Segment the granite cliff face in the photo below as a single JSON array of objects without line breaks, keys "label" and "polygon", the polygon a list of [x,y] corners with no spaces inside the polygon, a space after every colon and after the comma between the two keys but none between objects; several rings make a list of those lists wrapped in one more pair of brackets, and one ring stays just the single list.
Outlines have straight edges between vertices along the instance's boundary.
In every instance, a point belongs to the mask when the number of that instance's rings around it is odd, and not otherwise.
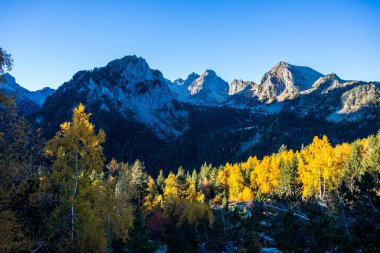
[{"label": "granite cliff face", "polygon": [[[175,101],[173,101],[173,95],[168,86],[170,82],[164,78],[160,71],[151,69],[143,58],[134,56],[126,56],[124,58],[110,62],[104,67],[100,68],[96,68],[91,71],[81,71],[74,75],[72,80],[63,84],[47,101],[38,119],[41,124],[47,123],[50,119],[51,108],[55,108],[59,112],[66,116],[79,103],[83,103],[89,106],[93,110],[93,114],[109,113],[116,114],[127,121],[136,121],[143,124],[152,129],[157,136],[161,138],[171,137],[180,135],[183,126],[179,123],[182,119],[186,117],[186,113],[175,107]],[[61,100],[65,100],[65,106],[61,107]]]},{"label": "granite cliff face", "polygon": [[317,79],[323,76],[322,74],[308,67],[302,67],[288,64],[284,62],[280,62],[264,75],[260,83],[253,92],[258,96],[259,100],[269,103],[276,101],[281,102],[288,99],[294,99],[303,91],[310,89],[314,83]]},{"label": "granite cliff face", "polygon": [[248,87],[252,88],[256,87],[256,84],[254,82],[250,81],[244,81],[240,79],[234,79],[229,85],[229,95],[234,95],[244,90]]}]

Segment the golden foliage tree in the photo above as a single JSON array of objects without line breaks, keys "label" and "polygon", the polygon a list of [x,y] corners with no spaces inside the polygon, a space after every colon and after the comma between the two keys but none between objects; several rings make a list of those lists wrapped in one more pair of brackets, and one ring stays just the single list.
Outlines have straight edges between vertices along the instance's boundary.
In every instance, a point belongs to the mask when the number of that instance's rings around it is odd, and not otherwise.
[{"label": "golden foliage tree", "polygon": [[73,111],[72,121],[61,124],[61,128],[54,138],[47,143],[46,148],[46,155],[53,160],[53,169],[50,179],[55,191],[59,191],[59,197],[61,204],[56,211],[56,213],[69,213],[69,244],[74,248],[98,251],[104,251],[107,245],[103,219],[103,215],[94,205],[97,200],[98,183],[104,160],[103,153],[101,144],[105,141],[105,135],[103,131],[95,132],[94,125],[89,122],[90,114],[85,114],[85,105],[79,104]]}]

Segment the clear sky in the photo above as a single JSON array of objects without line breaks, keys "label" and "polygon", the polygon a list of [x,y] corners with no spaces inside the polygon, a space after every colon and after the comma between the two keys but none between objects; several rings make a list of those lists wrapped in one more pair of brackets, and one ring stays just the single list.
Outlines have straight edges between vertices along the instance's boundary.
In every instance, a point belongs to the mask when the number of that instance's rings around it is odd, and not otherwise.
[{"label": "clear sky", "polygon": [[47,86],[55,88],[67,81],[78,71],[103,66],[111,60],[134,54],[146,59],[151,68],[159,69],[169,80],[187,76],[191,72],[201,73],[206,69],[214,69],[225,81],[231,81],[235,78],[246,80],[259,81],[264,73],[281,60],[297,65],[309,66],[324,74],[335,72],[343,79],[374,80],[380,81],[380,1],[326,0],[310,1],[274,1],[268,0],[252,1],[219,1],[195,0],[191,1],[169,0],[102,1],[94,0],[69,1],[41,0],[0,0],[0,14],[2,25],[0,36],[0,46],[12,54],[14,61],[14,68],[11,73],[21,85],[32,90]]}]

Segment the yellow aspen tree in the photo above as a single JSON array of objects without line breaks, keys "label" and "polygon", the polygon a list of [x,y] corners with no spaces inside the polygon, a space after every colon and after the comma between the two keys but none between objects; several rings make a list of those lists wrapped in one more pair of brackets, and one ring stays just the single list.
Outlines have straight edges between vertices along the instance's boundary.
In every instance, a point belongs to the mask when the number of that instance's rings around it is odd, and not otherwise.
[{"label": "yellow aspen tree", "polygon": [[158,204],[159,204],[159,200],[160,200],[158,192],[158,188],[154,179],[150,176],[148,176],[147,183],[147,187],[146,192],[147,190],[147,194],[144,199],[144,203],[143,206],[146,211],[150,211],[151,210]]},{"label": "yellow aspen tree", "polygon": [[256,173],[253,175],[257,176],[256,180],[257,182],[258,190],[262,193],[269,193],[270,191],[269,175],[270,171],[271,163],[271,157],[267,156],[266,155],[258,165],[257,165],[252,173]]},{"label": "yellow aspen tree", "polygon": [[[46,155],[53,159],[53,165],[54,169],[51,178],[54,184],[63,189],[61,198],[63,202],[63,206],[68,206],[70,233],[70,239],[72,247],[76,245],[75,237],[76,233],[82,231],[91,231],[84,228],[76,228],[76,224],[80,224],[83,226],[90,224],[82,220],[76,219],[76,210],[78,206],[87,207],[86,201],[90,198],[88,196],[91,185],[94,180],[93,174],[99,174],[102,170],[104,161],[103,152],[101,144],[105,141],[105,136],[104,132],[100,130],[96,135],[94,125],[90,123],[89,119],[90,115],[85,113],[85,105],[79,104],[73,111],[72,121],[61,124],[61,128],[54,138],[47,143],[46,148]],[[79,209],[78,218],[87,216],[80,212],[91,212],[91,210]],[[79,235],[80,238],[85,235]],[[81,246],[84,243],[80,242]]]},{"label": "yellow aspen tree", "polygon": [[325,135],[321,140],[316,136],[311,144],[305,149],[301,151],[300,158],[301,160],[299,164],[299,179],[302,183],[303,187],[303,196],[308,197],[317,194],[318,198],[321,200],[325,199],[325,195],[328,190],[333,188],[336,175],[333,169],[336,169],[334,161],[334,149],[329,142],[327,137]]},{"label": "yellow aspen tree", "polygon": [[252,191],[250,187],[245,186],[238,199],[241,201],[248,201],[253,199],[254,197],[253,191]]},{"label": "yellow aspen tree", "polygon": [[178,187],[176,183],[176,176],[171,171],[168,176],[165,180],[165,186],[163,192],[165,200],[166,199],[172,199],[177,197]]},{"label": "yellow aspen tree", "polygon": [[230,199],[238,199],[244,188],[244,178],[243,173],[241,168],[238,164],[234,164],[234,165],[229,167],[230,172],[228,180],[228,184],[229,190]]}]

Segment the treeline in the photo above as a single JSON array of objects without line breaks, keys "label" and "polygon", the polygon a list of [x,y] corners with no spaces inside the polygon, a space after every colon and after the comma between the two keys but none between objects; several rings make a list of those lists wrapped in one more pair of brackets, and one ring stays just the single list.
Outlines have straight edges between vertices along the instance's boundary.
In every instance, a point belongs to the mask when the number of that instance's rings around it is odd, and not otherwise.
[{"label": "treeline", "polygon": [[[311,144],[296,152],[283,146],[277,152],[260,160],[256,157],[249,157],[247,161],[216,168],[206,162],[199,170],[187,171],[181,167],[175,172],[170,172],[165,176],[162,169],[156,179],[148,175],[142,162],[136,161],[133,165],[112,160],[106,165],[102,145],[107,137],[103,131],[96,132],[83,104],[74,109],[71,122],[61,123],[61,130],[50,140],[45,143],[38,130],[32,129],[27,121],[17,115],[14,103],[11,99],[2,98],[0,108],[0,220],[2,235],[0,239],[0,252],[8,252],[33,250],[42,251],[103,252],[109,251],[150,252],[166,244],[171,252],[195,252],[205,250],[218,252],[218,245],[227,237],[228,207],[238,201],[252,201],[256,204],[275,199],[295,208],[319,203],[327,208],[323,217],[331,222],[325,223],[343,234],[325,245],[326,249],[344,245],[349,249],[369,251],[379,250],[376,242],[379,238],[379,213],[380,133],[354,142],[332,146],[326,136],[314,138]],[[286,239],[275,233],[284,250],[296,251],[324,241],[332,235],[316,236],[307,240],[299,239],[299,244],[285,243]],[[237,233],[239,237],[247,235],[249,245],[255,242],[255,250],[259,249],[255,228],[251,227]]]}]

